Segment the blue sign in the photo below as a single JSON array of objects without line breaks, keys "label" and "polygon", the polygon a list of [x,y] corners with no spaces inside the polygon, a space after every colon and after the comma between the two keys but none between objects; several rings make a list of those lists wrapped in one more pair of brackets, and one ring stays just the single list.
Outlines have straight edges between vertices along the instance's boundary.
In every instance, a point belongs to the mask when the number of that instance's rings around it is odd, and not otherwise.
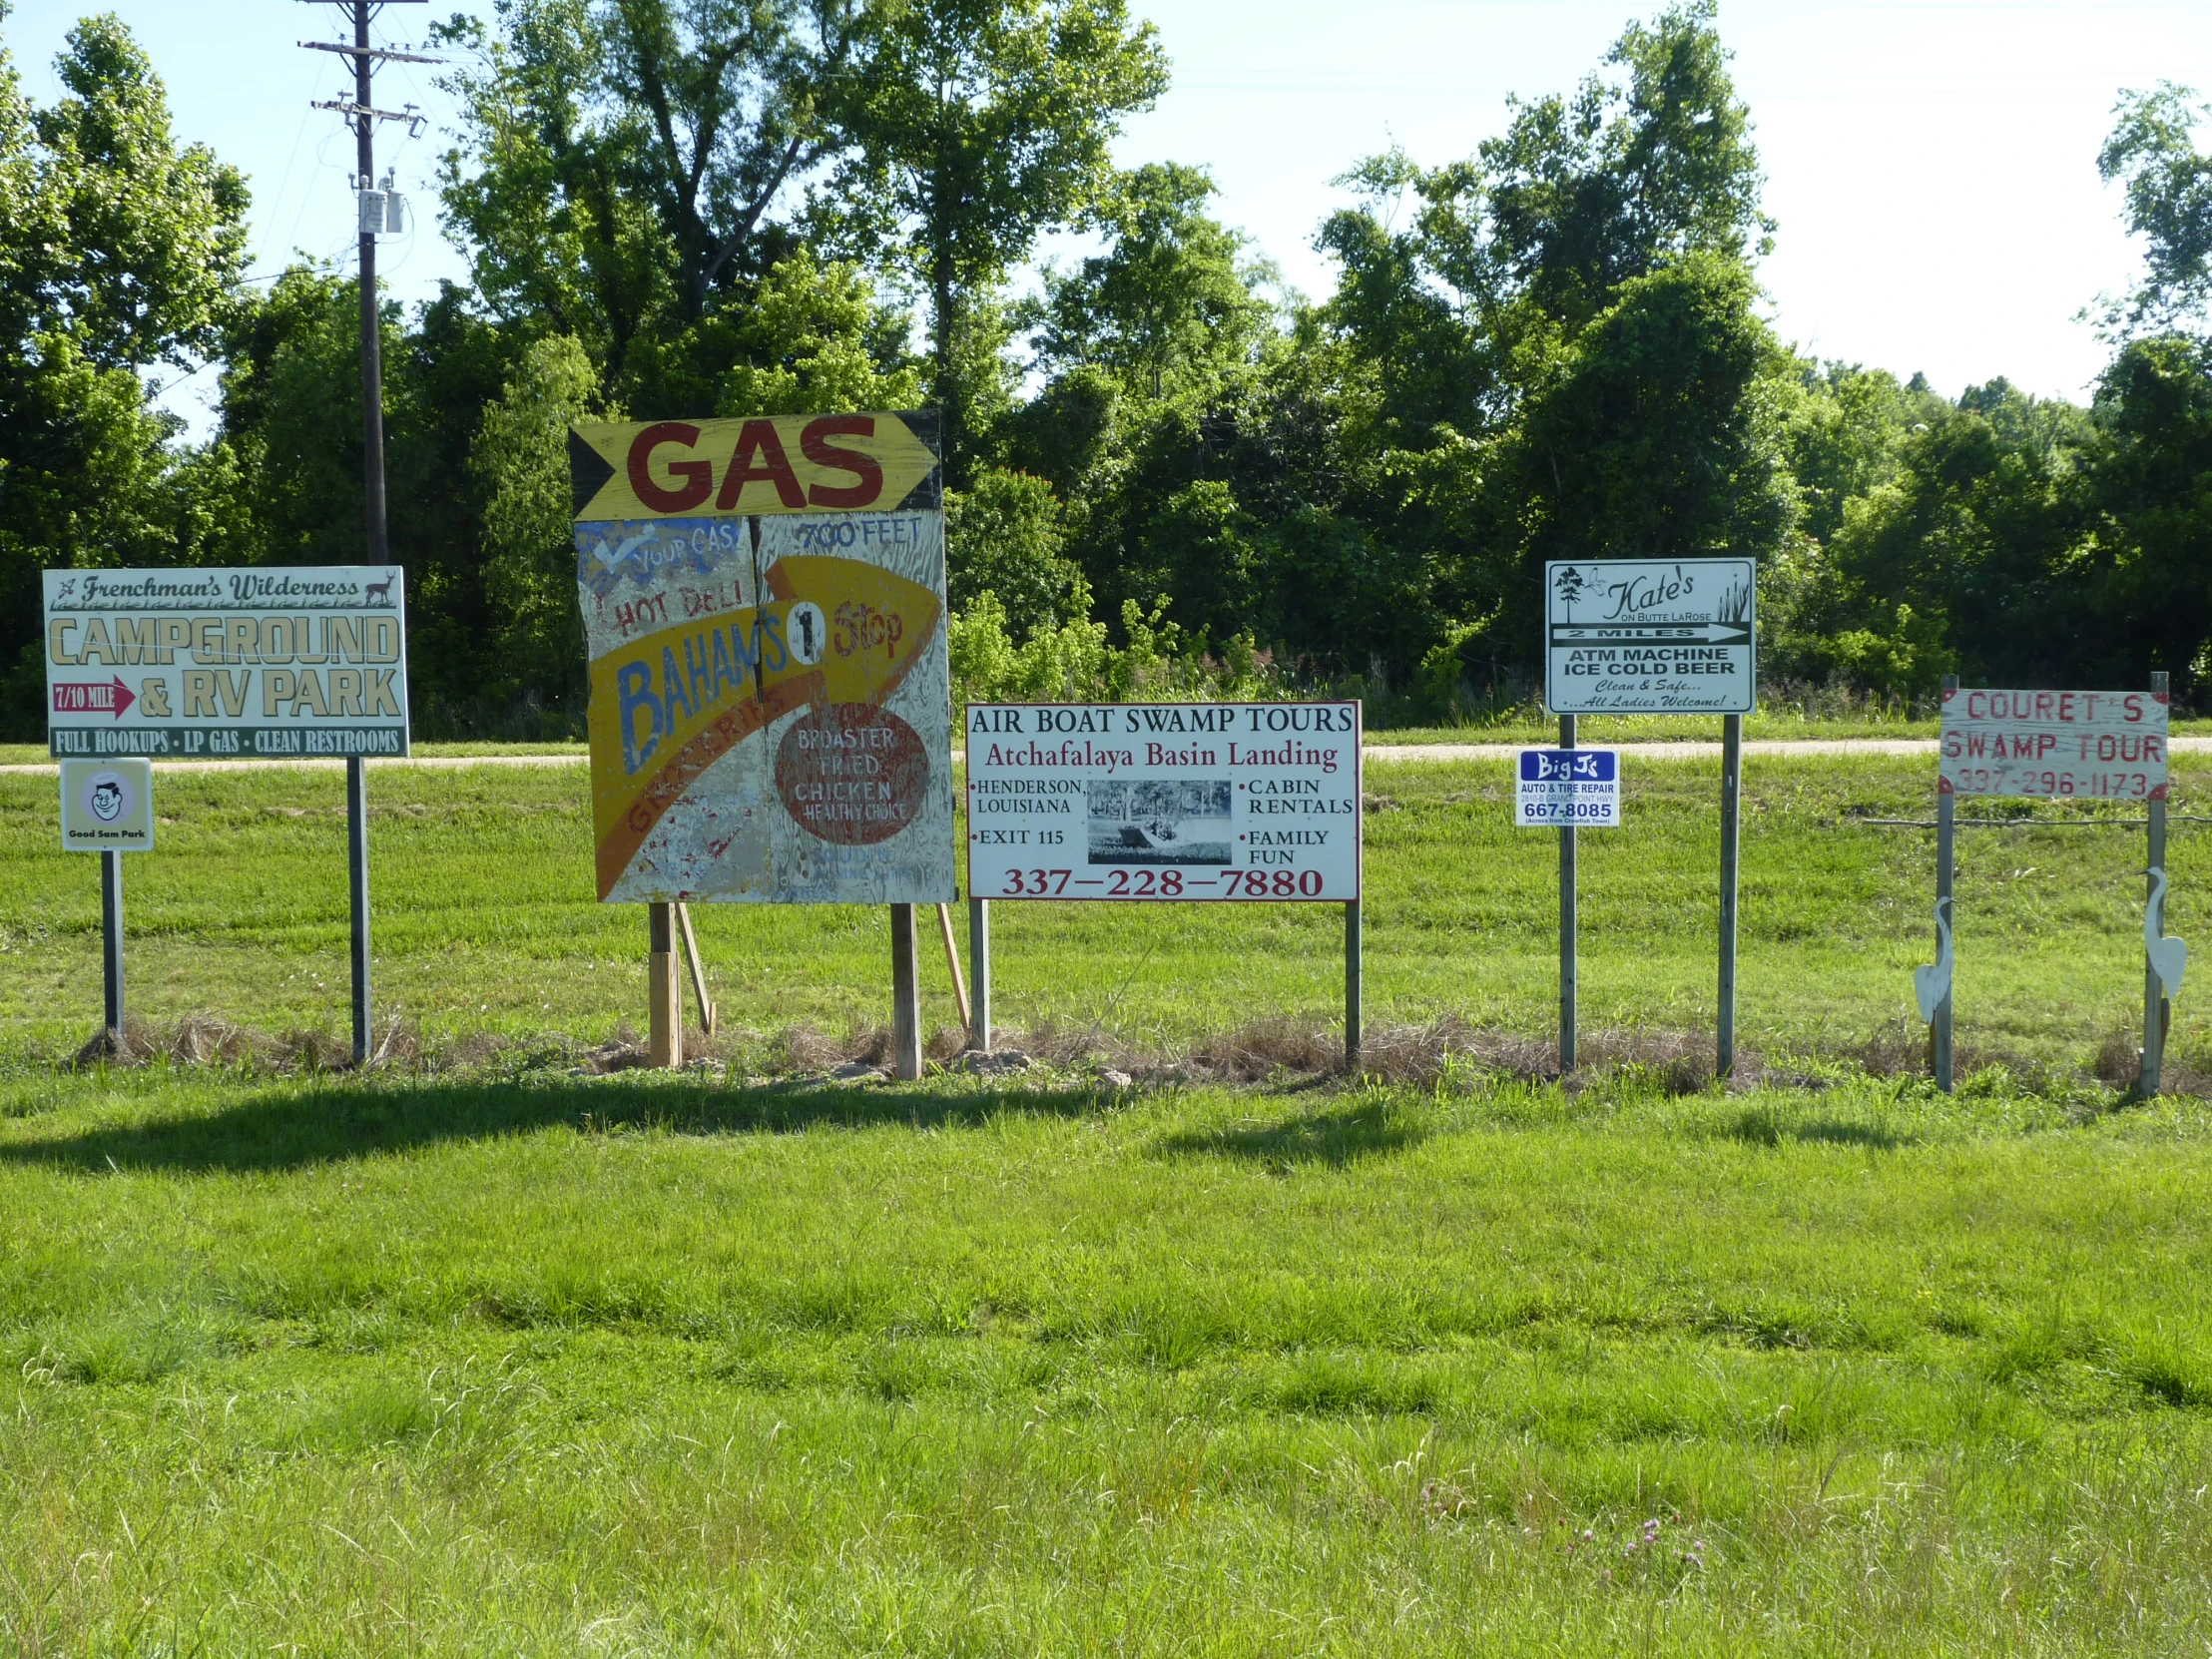
[{"label": "blue sign", "polygon": [[1523,750],[1519,752],[1519,777],[1524,782],[1538,782],[1554,780],[1585,780],[1608,783],[1618,780],[1618,754],[1611,750],[1577,749],[1573,750]]},{"label": "blue sign", "polygon": [[1600,749],[1548,750],[1527,749],[1519,752],[1516,826],[1526,828],[1610,828],[1619,826],[1620,788],[1617,751]]}]

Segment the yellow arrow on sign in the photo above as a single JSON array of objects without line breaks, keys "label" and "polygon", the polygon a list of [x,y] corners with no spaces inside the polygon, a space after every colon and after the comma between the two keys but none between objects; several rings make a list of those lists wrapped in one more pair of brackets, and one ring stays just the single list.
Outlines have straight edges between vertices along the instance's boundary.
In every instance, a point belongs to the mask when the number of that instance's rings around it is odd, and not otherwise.
[{"label": "yellow arrow on sign", "polygon": [[918,411],[572,426],[569,449],[574,515],[580,521],[763,515],[808,512],[876,512],[938,504],[937,415]]}]

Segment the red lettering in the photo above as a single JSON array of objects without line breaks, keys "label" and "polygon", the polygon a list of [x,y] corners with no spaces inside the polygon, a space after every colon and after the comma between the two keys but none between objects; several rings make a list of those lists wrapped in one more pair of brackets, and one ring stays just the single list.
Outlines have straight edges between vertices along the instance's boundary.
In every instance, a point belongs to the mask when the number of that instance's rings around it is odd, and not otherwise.
[{"label": "red lettering", "polygon": [[1988,718],[1990,712],[1987,692],[1973,691],[1967,695],[1967,720],[1976,721]]},{"label": "red lettering", "polygon": [[[2142,697],[2138,694],[2130,694],[2124,699],[2125,719],[2130,723],[2139,723],[2143,718]],[[2162,697],[2159,701],[2166,701]]]},{"label": "red lettering", "polygon": [[809,500],[813,506],[839,509],[856,509],[875,503],[884,485],[880,465],[870,454],[830,444],[828,439],[834,436],[873,437],[873,417],[861,415],[826,416],[811,422],[802,432],[801,445],[804,456],[817,466],[849,472],[861,481],[851,486],[830,486],[818,482],[810,489]]},{"label": "red lettering", "polygon": [[701,434],[696,426],[680,422],[661,422],[643,428],[634,439],[628,453],[628,480],[639,501],[659,513],[679,513],[702,504],[712,489],[712,463],[701,459],[668,463],[671,476],[685,481],[680,488],[669,488],[656,481],[651,470],[653,451],[662,444],[680,444],[688,448],[695,446]]},{"label": "red lettering", "polygon": [[728,512],[738,506],[746,484],[758,481],[773,483],[783,506],[789,510],[803,509],[808,501],[791,465],[773,421],[764,418],[748,420],[742,429],[716,501],[717,510]]}]

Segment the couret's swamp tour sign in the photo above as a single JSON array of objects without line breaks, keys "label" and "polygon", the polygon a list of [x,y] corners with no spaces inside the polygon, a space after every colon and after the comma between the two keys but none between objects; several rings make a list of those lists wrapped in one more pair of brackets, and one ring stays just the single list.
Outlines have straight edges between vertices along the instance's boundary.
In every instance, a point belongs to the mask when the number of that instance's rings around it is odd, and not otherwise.
[{"label": "couret's swamp tour sign", "polygon": [[1361,895],[1361,712],[1358,703],[971,706],[966,723],[969,888],[975,898],[1357,901]]},{"label": "couret's swamp tour sign", "polygon": [[409,751],[403,576],[398,566],[189,570],[49,570],[44,573],[43,599],[50,752],[57,757],[187,757],[405,756]]},{"label": "couret's swamp tour sign", "polygon": [[580,426],[570,434],[576,569],[589,660],[591,761],[598,891],[608,901],[946,902],[954,896],[942,513],[934,413],[866,413]]},{"label": "couret's swamp tour sign", "polygon": [[1555,562],[1546,565],[1547,705],[1553,714],[1620,713],[1750,713],[1755,702],[1755,562],[1746,558],[1689,560]]}]

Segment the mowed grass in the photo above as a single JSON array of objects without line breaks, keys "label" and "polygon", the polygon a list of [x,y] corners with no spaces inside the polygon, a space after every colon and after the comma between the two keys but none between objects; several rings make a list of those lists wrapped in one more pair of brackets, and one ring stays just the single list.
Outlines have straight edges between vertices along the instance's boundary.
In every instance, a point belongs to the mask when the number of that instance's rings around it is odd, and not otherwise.
[{"label": "mowed grass", "polygon": [[[1910,966],[1927,959],[1932,837],[1848,821],[1928,815],[1929,764],[1858,757],[1754,762],[1746,778],[1745,1040],[1833,1079],[1830,1087],[1687,1093],[1634,1068],[1563,1090],[1449,1064],[1434,1087],[1332,1082],[1116,1091],[1077,1071],[843,1087],[707,1074],[574,1076],[573,1046],[643,1014],[642,916],[593,903],[580,770],[378,771],[372,781],[379,1002],[439,1041],[510,1038],[475,1068],[297,1076],[215,1068],[59,1069],[100,1017],[95,861],[52,849],[52,780],[0,778],[0,1653],[1223,1655],[2185,1653],[2212,1643],[2212,1109],[2189,1097],[2138,1104],[2071,1076],[2140,996],[2140,830],[2022,828],[1961,835],[1961,1046],[2051,1067],[2033,1094],[1991,1065],[1949,1098],[1832,1061],[1870,1039],[1909,1040]],[[335,775],[276,771],[160,778],[161,849],[128,864],[134,1006],[156,1023],[203,1011],[268,1029],[344,1029],[344,829]],[[1504,765],[1374,765],[1368,771],[1370,1021],[1462,1017],[1529,1035],[1550,1030],[1556,837],[1508,830]],[[1077,1025],[1164,1051],[1269,1014],[1332,1016],[1341,988],[1337,909],[999,905],[1000,1019]],[[1710,1016],[1717,767],[1630,763],[1627,830],[1584,837],[1585,1021],[1687,1030]],[[884,1019],[881,912],[701,906],[699,925],[726,1019],[759,1032]],[[2199,831],[2179,823],[2171,930],[2194,929]],[[950,1018],[941,958],[926,954],[931,1017]],[[2175,1042],[2194,1057],[2200,1030],[2184,997]],[[2182,812],[2203,771],[2176,768]]]},{"label": "mowed grass", "polygon": [[[475,1031],[593,1041],[645,1016],[645,919],[639,906],[600,906],[592,888],[587,781],[582,768],[377,769],[370,781],[375,1007],[438,1043]],[[1926,830],[1869,828],[1858,819],[1932,817],[1934,763],[1921,757],[1754,757],[1745,780],[1739,1025],[1743,1043],[1774,1058],[1919,1042],[1911,969],[1933,957],[1934,834]],[[270,1031],[346,1031],[348,934],[342,778],[334,772],[160,774],[158,851],[125,857],[131,1011],[158,1026],[200,1012]],[[1557,837],[1510,828],[1508,763],[1403,764],[1372,759],[1367,770],[1367,998],[1371,1024],[1417,1023],[1446,1014],[1528,1035],[1550,1033],[1556,1010]],[[1265,1015],[1336,1019],[1342,999],[1342,911],[1335,905],[1001,904],[994,909],[996,1016],[1002,1029],[1053,1023],[1164,1051]],[[2140,1019],[2143,839],[2140,829],[2030,828],[1964,830],[1959,837],[1957,1015],[1962,1052],[2078,1065]],[[1711,1031],[1716,1000],[1718,763],[1638,761],[1626,762],[1626,829],[1581,837],[1581,1003],[1583,1026]],[[20,1059],[73,1052],[100,1024],[101,991],[97,860],[57,848],[53,780],[15,775],[0,782],[0,1052]],[[881,908],[697,905],[698,934],[726,1023],[766,1033],[803,1021],[841,1031],[887,1021],[887,936]],[[2212,775],[2212,758],[2177,759],[2168,930],[2191,938],[2204,911],[2205,829],[2188,818]],[[952,1021],[951,981],[925,922],[925,1017]],[[2193,994],[2178,1002],[2173,1043],[2186,1056],[2203,1043]]]},{"label": "mowed grass", "polygon": [[912,1087],[733,1089],[691,1076],[576,1079],[521,1064],[504,1075],[349,1082],[116,1072],[0,1081],[0,1649],[12,1653],[1238,1655],[2185,1653],[2212,1640],[2212,1271],[2203,1198],[2212,1163],[2204,1108],[2178,1099],[2123,1111],[2017,1094],[1992,1072],[1946,1102],[1912,1084],[1674,1098],[1633,1074],[1575,1093],[1461,1076],[1437,1088],[1112,1094],[1073,1078],[994,1090],[950,1076]]}]

